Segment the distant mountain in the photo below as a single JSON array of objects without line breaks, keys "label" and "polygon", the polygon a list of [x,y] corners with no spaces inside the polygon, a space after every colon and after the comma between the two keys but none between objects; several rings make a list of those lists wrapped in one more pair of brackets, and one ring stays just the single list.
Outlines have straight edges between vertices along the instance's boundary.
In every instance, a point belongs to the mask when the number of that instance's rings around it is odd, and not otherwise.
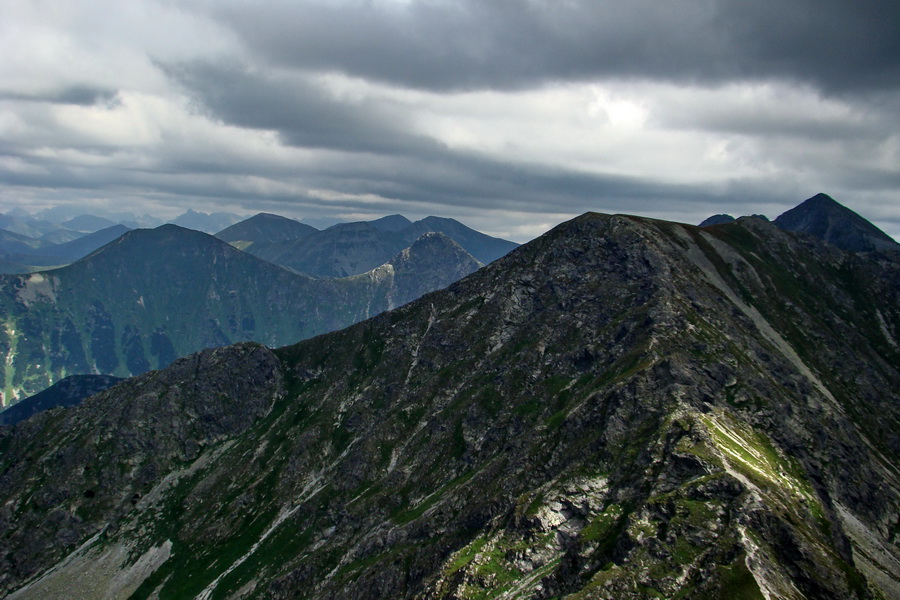
[{"label": "distant mountain", "polygon": [[31,272],[36,269],[23,264],[19,260],[19,255],[11,255],[0,249],[0,274],[19,274]]},{"label": "distant mountain", "polygon": [[216,234],[217,238],[236,245],[240,244],[240,249],[245,249],[252,244],[269,244],[300,239],[318,230],[310,226],[288,218],[277,215],[265,213],[260,213],[245,220],[230,226]]},{"label": "distant mountain", "polygon": [[60,228],[45,234],[38,239],[48,244],[60,244],[76,240],[83,237],[88,234],[83,232]]},{"label": "distant mountain", "polygon": [[425,232],[434,232],[443,233],[455,241],[474,257],[484,264],[488,264],[507,254],[518,246],[516,243],[484,234],[468,227],[454,219],[430,216],[412,224],[408,229],[403,230],[407,236],[417,237]]},{"label": "distant mountain", "polygon": [[93,233],[116,225],[117,223],[109,219],[87,214],[83,214],[60,223],[61,228],[68,229],[85,233]]},{"label": "distant mountain", "polygon": [[122,379],[105,375],[89,375],[73,375],[66,377],[44,390],[19,402],[0,412],[0,425],[14,425],[40,412],[58,407],[68,407],[75,406],[88,397],[107,389]]},{"label": "distant mountain", "polygon": [[374,220],[367,222],[373,227],[381,231],[394,232],[401,231],[412,225],[411,221],[402,215],[396,214],[394,215],[390,215]]},{"label": "distant mountain", "polygon": [[346,277],[366,272],[384,263],[412,241],[397,232],[383,231],[366,222],[358,222],[335,225],[325,230],[314,232],[300,239],[264,245],[253,245],[246,250],[253,255],[310,277],[323,278]]},{"label": "distant mountain", "polygon": [[305,217],[301,219],[302,223],[309,225],[316,229],[321,230],[346,221],[344,220],[331,217]]},{"label": "distant mountain", "polygon": [[0,592],[10,598],[389,599],[762,599],[876,600],[900,597],[900,435],[900,255],[844,252],[814,239],[802,239],[755,218],[707,229],[636,217],[588,214],[564,224],[440,292],[346,329],[273,351],[250,343],[204,351],[113,387],[73,409],[46,412],[0,432]]},{"label": "distant mountain", "polygon": [[91,219],[100,218],[110,221],[100,228],[104,228],[116,224],[122,224],[134,228],[128,223],[134,223],[141,227],[153,227],[163,224],[160,219],[146,214],[139,216],[132,212],[127,211],[101,210],[91,206],[73,205],[61,205],[39,211],[32,219],[36,219],[53,224],[57,227],[62,223],[86,215]]},{"label": "distant mountain", "polygon": [[342,223],[306,236],[301,239],[266,245],[255,245],[248,248],[248,252],[266,260],[309,276],[321,278],[345,277],[366,272],[387,261],[398,252],[411,244],[422,235],[429,232],[443,233],[452,239],[482,264],[486,264],[504,255],[517,246],[515,243],[486,235],[471,229],[452,219],[428,217],[412,224],[402,216],[394,215],[370,222]]},{"label": "distant mountain", "polygon": [[734,222],[736,218],[728,214],[717,214],[709,217],[699,224],[700,227],[704,227],[713,225],[717,225]]},{"label": "distant mountain", "polygon": [[21,216],[21,213],[7,214],[0,214],[0,228],[9,231],[34,238],[38,238],[47,233],[60,227],[52,223],[27,216]]},{"label": "distant mountain", "polygon": [[232,213],[221,212],[217,212],[209,214],[202,212],[198,212],[190,209],[181,215],[170,221],[170,223],[186,228],[213,234],[241,221],[242,217]]},{"label": "distant mountain", "polygon": [[[412,297],[406,275],[410,269],[398,263],[398,278],[379,276],[327,281],[313,281],[244,253],[210,235],[168,224],[153,230],[133,230],[83,259],[63,268],[29,275],[0,277],[0,317],[6,325],[0,332],[5,370],[0,370],[0,381],[7,403],[44,388],[66,374],[91,372],[123,376],[165,366],[176,358],[204,348],[251,340],[276,347],[340,328],[383,311]],[[425,261],[433,272],[425,273],[416,293],[429,291],[427,282],[443,286],[457,279],[460,273],[478,267],[474,260],[449,247],[442,260]],[[434,245],[422,244],[423,252]]]},{"label": "distant mountain", "polygon": [[128,227],[118,224],[77,238],[71,241],[59,244],[42,246],[28,253],[33,265],[43,265],[47,266],[66,265],[86,256],[105,245],[130,231]]},{"label": "distant mountain", "polygon": [[807,233],[845,250],[856,252],[879,250],[900,250],[900,244],[867,220],[825,194],[820,193],[776,218],[773,224],[787,231]]},{"label": "distant mountain", "polygon": [[0,229],[0,250],[9,253],[26,253],[38,248],[48,245],[48,243],[42,241],[28,236],[7,230]]},{"label": "distant mountain", "polygon": [[444,234],[429,232],[424,234],[409,247],[403,250],[384,265],[362,275],[354,276],[350,279],[370,279],[384,283],[386,309],[391,309],[405,304],[435,290],[441,289],[479,269],[482,265],[454,241]]}]

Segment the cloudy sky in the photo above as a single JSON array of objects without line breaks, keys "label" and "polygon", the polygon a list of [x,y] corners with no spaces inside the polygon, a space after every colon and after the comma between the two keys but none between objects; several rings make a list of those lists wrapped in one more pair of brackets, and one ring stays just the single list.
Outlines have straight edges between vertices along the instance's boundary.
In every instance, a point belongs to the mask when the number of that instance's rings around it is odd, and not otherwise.
[{"label": "cloudy sky", "polygon": [[522,242],[583,211],[622,212],[696,223],[713,213],[777,215],[818,192],[826,192],[900,239],[900,4],[893,0],[676,0],[253,0],[3,0],[0,4],[0,211],[19,206],[31,212],[60,203],[173,217],[186,209],[361,219],[390,214],[450,216],[488,232]]}]

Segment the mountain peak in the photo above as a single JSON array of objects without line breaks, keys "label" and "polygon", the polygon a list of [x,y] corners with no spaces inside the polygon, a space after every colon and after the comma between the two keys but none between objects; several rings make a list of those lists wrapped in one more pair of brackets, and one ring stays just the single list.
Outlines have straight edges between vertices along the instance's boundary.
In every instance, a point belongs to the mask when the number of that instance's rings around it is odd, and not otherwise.
[{"label": "mountain peak", "polygon": [[369,222],[370,225],[382,231],[389,231],[393,232],[400,231],[411,225],[412,223],[409,219],[399,214],[393,214]]},{"label": "mountain peak", "polygon": [[820,192],[803,202],[800,206],[807,204],[813,206],[817,205],[822,206],[836,206],[843,207],[843,206],[827,194]]},{"label": "mountain peak", "polygon": [[[268,244],[299,239],[317,231],[314,227],[290,218],[269,213],[259,213],[249,218],[234,224],[216,233],[215,237],[228,242],[246,242],[250,244]],[[245,245],[242,249],[247,249]]]},{"label": "mountain peak", "polygon": [[896,241],[860,215],[823,193],[819,193],[775,219],[774,224],[783,230],[806,233],[847,251],[855,252],[879,250],[898,250],[900,246]]}]

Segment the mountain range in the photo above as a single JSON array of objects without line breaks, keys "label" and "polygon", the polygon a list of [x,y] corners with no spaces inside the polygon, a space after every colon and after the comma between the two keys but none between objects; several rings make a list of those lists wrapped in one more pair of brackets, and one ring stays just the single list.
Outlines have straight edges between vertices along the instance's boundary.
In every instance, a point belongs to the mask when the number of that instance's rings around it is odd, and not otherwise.
[{"label": "mountain range", "polygon": [[0,276],[0,312],[6,325],[0,332],[0,345],[6,358],[0,376],[5,403],[37,392],[66,375],[93,373],[126,376],[165,366],[175,358],[207,348],[251,339],[275,347],[338,329],[446,285],[481,266],[446,235],[425,236],[371,272],[351,278],[314,281],[240,251],[210,235],[169,224],[152,230],[140,229],[129,232],[86,257],[64,268],[24,275]]},{"label": "mountain range", "polygon": [[[310,228],[298,229],[294,224],[292,233],[298,236],[292,239],[264,241],[257,238],[239,246],[257,257],[312,277],[322,278],[347,277],[368,271],[382,264],[424,234],[431,232],[443,233],[452,239],[482,264],[487,264],[506,254],[517,246],[514,242],[492,237],[473,230],[452,219],[429,216],[414,223],[399,215],[392,215],[375,221],[338,224],[321,231]],[[225,231],[218,236],[236,244],[234,231]],[[269,236],[274,235],[270,217]]]},{"label": "mountain range", "polygon": [[[810,235],[842,249],[853,252],[884,251],[900,251],[900,244],[863,217],[839,203],[825,193],[819,193],[777,217],[773,222],[776,226],[786,231]],[[733,216],[726,214],[716,214],[703,221],[701,227],[730,223],[736,221]],[[767,219],[761,215],[753,215],[760,218]]]},{"label": "mountain range", "polygon": [[[244,220],[230,213],[204,213],[190,210],[172,221],[176,225],[208,233],[217,232],[216,236],[238,248],[295,271],[315,278],[334,278],[360,274],[379,266],[427,232],[444,233],[485,264],[515,248],[517,244],[477,232],[452,219],[429,217],[413,223],[401,215],[392,215],[366,222],[340,223],[322,231],[290,218],[263,212]],[[0,273],[22,274],[70,264],[130,230],[142,226],[136,221],[124,221],[117,224],[106,218],[84,214],[63,221],[59,224],[9,213],[0,217]]]},{"label": "mountain range", "polygon": [[[509,253],[449,287],[345,329],[275,350],[251,342],[202,352],[104,390],[75,408],[46,411],[0,433],[0,591],[21,598],[564,598],[900,598],[900,257],[895,253],[851,253],[753,217],[705,228],[635,217],[586,214]],[[24,292],[30,302],[50,292],[39,286]]]}]

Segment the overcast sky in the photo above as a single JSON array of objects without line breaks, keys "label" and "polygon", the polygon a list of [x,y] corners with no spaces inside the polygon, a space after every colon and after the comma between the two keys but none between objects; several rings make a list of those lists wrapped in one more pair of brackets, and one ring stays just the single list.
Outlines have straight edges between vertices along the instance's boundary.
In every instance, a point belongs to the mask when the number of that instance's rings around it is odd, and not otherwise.
[{"label": "overcast sky", "polygon": [[411,218],[451,216],[479,229],[520,242],[586,210],[635,214],[695,223],[716,212],[775,216],[816,193],[824,191],[900,239],[900,3],[895,0],[628,0],[252,0],[1,0],[0,13],[0,211],[21,207],[32,212],[51,205],[73,204],[173,217],[187,209],[361,220],[399,212]]}]

